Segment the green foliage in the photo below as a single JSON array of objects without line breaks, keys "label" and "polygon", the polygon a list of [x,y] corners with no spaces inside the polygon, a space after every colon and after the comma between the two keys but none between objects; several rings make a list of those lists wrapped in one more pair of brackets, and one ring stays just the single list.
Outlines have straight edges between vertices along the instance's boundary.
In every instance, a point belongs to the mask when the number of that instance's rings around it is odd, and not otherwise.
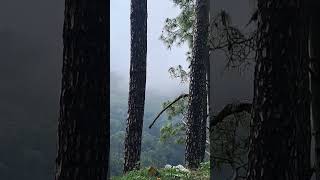
[{"label": "green foliage", "polygon": [[184,144],[185,140],[185,128],[184,124],[180,123],[179,123],[175,125],[174,126],[172,122],[169,122],[161,128],[160,133],[161,131],[160,141],[163,142],[173,141],[178,144]]},{"label": "green foliage", "polygon": [[[219,123],[213,128],[211,136],[210,142],[212,146],[210,151],[213,158],[214,168],[215,171],[220,171],[226,167],[230,167],[234,170],[236,170],[240,173],[245,174],[246,172],[245,167],[246,169],[247,156],[249,141],[249,135],[250,115],[245,112],[227,116],[223,121]],[[185,99],[180,101],[175,105],[167,110],[168,119],[166,124],[161,129],[161,133],[160,140],[163,142],[167,142],[184,143],[185,137],[185,125],[183,124],[181,119],[175,119],[179,116],[183,116],[186,112],[187,100]],[[163,107],[165,107],[172,102],[169,101],[165,103],[164,102]],[[180,102],[183,105],[179,105]]]},{"label": "green foliage", "polygon": [[[184,117],[187,112],[188,100],[188,98],[182,98],[166,110],[167,119],[167,123],[161,128],[160,133],[160,141],[163,142],[172,142],[172,141],[178,144],[184,144],[185,140],[185,130]],[[167,101],[162,104],[162,108],[164,108],[168,106],[172,101]]]},{"label": "green foliage", "polygon": [[[191,51],[193,43],[193,27],[195,20],[195,14],[194,7],[195,9],[195,4],[194,0],[172,0],[175,6],[178,6],[181,11],[176,17],[172,18],[167,18],[160,38],[164,43],[169,50],[174,45],[180,46],[186,42],[189,48],[186,53],[187,59],[186,57],[187,62],[191,62],[192,55],[192,51]],[[176,66],[178,67],[172,67],[168,70],[172,78],[180,78],[182,83],[188,82],[188,78],[189,74],[188,71],[183,69],[181,65]]]},{"label": "green foliage", "polygon": [[[151,166],[161,167],[167,164],[183,164],[184,160],[184,149],[183,145],[167,142],[160,142],[160,134],[159,129],[163,126],[163,121],[159,120],[159,122],[150,130],[146,125],[151,123],[155,115],[160,108],[158,102],[164,101],[167,97],[162,97],[154,94],[149,97],[145,107],[144,126],[142,139],[141,154],[141,168]],[[127,96],[126,92],[119,92],[119,89],[116,94],[111,92],[111,99],[110,103],[111,107],[110,115],[111,119],[110,139],[111,143],[110,150],[110,168],[111,176],[118,176],[122,174],[124,159],[123,160],[124,152],[124,140],[126,128],[127,100]],[[175,119],[173,117],[173,122]]]},{"label": "green foliage", "polygon": [[[174,168],[166,168],[160,169],[158,170],[160,174],[158,177],[159,178],[162,180],[197,180],[205,180],[209,179],[210,175],[210,163],[208,162],[204,162],[206,163],[201,163],[201,165],[199,169],[195,171],[191,171],[190,173],[184,172]],[[112,180],[155,180],[158,178],[157,177],[153,177],[148,175],[148,168],[142,168],[144,169],[129,172],[129,173],[123,176],[113,177]]]},{"label": "green foliage", "polygon": [[[225,10],[220,10],[210,21],[208,44],[211,52],[220,51],[226,56],[226,68],[238,68],[240,72],[251,64],[250,60],[254,60],[255,40],[255,32],[244,33],[237,27],[232,25],[231,18]],[[228,117],[214,128],[213,141],[215,143],[210,155],[214,156],[214,168],[219,169],[226,166],[231,166],[233,170],[240,167],[245,167],[244,163],[245,161],[248,145],[249,124],[248,124],[250,117],[242,114],[237,114],[232,117]],[[195,19],[195,0],[172,0],[173,4],[181,10],[177,17],[166,19],[162,34],[160,38],[170,50],[173,45],[180,46],[186,42],[189,48],[187,52],[187,62],[190,63],[192,56],[193,34]],[[188,99],[182,99],[166,110],[167,118],[167,123],[161,129],[160,141],[167,142],[184,143],[185,132],[185,126],[183,122],[183,118],[187,111]],[[169,73],[172,78],[179,78],[182,84],[189,81],[189,74],[188,70],[183,69],[181,65],[168,69]],[[165,107],[172,102],[167,101],[162,105]],[[174,122],[173,119],[179,119]]]},{"label": "green foliage", "polygon": [[[255,38],[255,32],[249,32],[248,34],[244,34],[238,27],[232,25],[230,15],[225,10],[221,10],[210,20],[208,46],[209,44],[210,51],[220,51],[225,54],[227,62],[226,67],[237,68],[247,68],[252,63],[247,60],[254,60]],[[186,42],[189,48],[186,54],[187,58],[186,59],[189,64],[191,61],[192,55],[193,35],[195,19],[195,0],[172,0],[173,4],[179,8],[181,12],[175,17],[166,19],[164,27],[160,38],[169,50],[173,45],[180,46]],[[168,70],[172,78],[180,78],[182,83],[188,82],[189,71],[184,69],[179,65]],[[241,73],[242,69],[239,69]]]},{"label": "green foliage", "polygon": [[[227,11],[221,10],[210,20],[210,25],[209,29],[210,35],[208,40],[210,51],[222,51],[225,55],[227,62],[226,67],[239,68],[243,65],[246,67],[251,63],[248,60],[254,56],[253,51],[255,46],[254,42],[255,34],[254,32],[250,32],[246,35],[238,28],[232,25],[231,18]],[[174,45],[178,45],[179,46],[184,43],[187,43],[189,47],[187,54],[187,59],[189,63],[192,55],[191,51],[193,41],[193,25],[195,21],[195,4],[194,0],[172,0],[173,4],[181,10],[177,17],[167,19],[164,26],[164,29],[160,38],[169,49]],[[177,102],[166,111],[169,123],[166,126],[162,128],[161,134],[162,140],[168,139],[172,136],[177,136],[178,129],[182,129],[183,124],[179,123],[174,124],[171,122],[173,117],[181,118],[187,111],[187,99],[185,99]],[[182,84],[189,81],[189,74],[188,70],[183,69],[181,65],[174,67],[172,67],[168,70],[171,77],[180,79]],[[168,101],[163,103],[163,107],[171,103]]]},{"label": "green foliage", "polygon": [[[166,112],[168,119],[168,120],[172,120],[173,117],[176,117],[180,115],[184,115],[186,113],[186,109],[188,105],[188,98],[183,98],[181,99],[167,109]],[[169,100],[167,101],[162,104],[162,108],[164,108],[168,106],[172,101]]]},{"label": "green foliage", "polygon": [[175,44],[179,46],[186,42],[188,43],[190,49],[192,48],[193,36],[193,26],[195,19],[194,5],[194,0],[173,0],[174,5],[178,6],[179,7],[181,11],[179,15],[177,17],[173,18],[168,18],[166,19],[164,28],[161,36],[160,37],[161,40],[166,44],[169,49]]},{"label": "green foliage", "polygon": [[181,83],[185,83],[189,81],[189,72],[186,71],[186,69],[185,71],[181,65],[179,65],[175,67],[170,67],[168,71],[170,75],[170,77],[176,79],[176,78],[180,78],[181,79]]}]

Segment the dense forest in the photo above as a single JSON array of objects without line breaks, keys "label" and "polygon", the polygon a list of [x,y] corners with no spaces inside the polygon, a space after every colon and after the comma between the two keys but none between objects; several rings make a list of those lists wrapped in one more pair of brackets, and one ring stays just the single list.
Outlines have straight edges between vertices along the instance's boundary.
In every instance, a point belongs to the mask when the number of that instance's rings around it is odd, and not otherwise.
[{"label": "dense forest", "polygon": [[[169,0],[170,4],[176,8],[175,15],[169,16],[149,5],[156,1],[132,0],[126,2],[128,33],[125,42],[112,42],[121,46],[113,55],[126,63],[125,67],[115,63],[109,68],[108,7],[108,1],[64,0],[64,14],[61,8],[55,12],[60,16],[60,30],[50,42],[44,40],[49,35],[33,32],[51,29],[46,26],[29,27],[33,33],[25,34],[12,24],[4,28],[0,25],[1,50],[0,79],[5,85],[0,87],[0,110],[1,116],[0,139],[0,180],[41,180],[45,179],[66,180],[171,180],[175,179],[190,180],[245,180],[320,180],[320,47],[319,2],[315,0],[251,0],[245,3],[233,2],[226,10],[221,0]],[[177,83],[174,87],[167,78],[160,77],[154,66],[150,67],[149,63],[161,59],[167,64],[160,68]],[[165,52],[176,54],[181,47],[186,52],[177,61],[164,59]],[[153,35],[155,18],[161,15],[162,22],[156,26],[158,31]],[[167,79],[160,87],[148,86],[161,79]],[[166,51],[154,44],[155,35]],[[122,53],[127,55],[125,62]],[[31,21],[36,25],[40,23]]]}]

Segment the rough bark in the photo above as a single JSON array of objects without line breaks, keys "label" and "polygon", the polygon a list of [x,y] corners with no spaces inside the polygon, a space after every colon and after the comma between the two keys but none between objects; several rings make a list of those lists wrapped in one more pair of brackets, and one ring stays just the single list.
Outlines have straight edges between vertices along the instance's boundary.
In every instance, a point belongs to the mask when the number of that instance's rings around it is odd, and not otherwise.
[{"label": "rough bark", "polygon": [[63,56],[62,83],[60,101],[60,113],[58,121],[58,153],[56,159],[56,180],[86,180],[91,179],[102,180],[107,179],[109,154],[109,120],[107,113],[108,94],[107,87],[107,19],[107,1],[87,1],[81,0],[77,1],[65,0],[65,14],[63,36],[64,49]]},{"label": "rough bark", "polygon": [[[201,131],[200,149],[199,154],[200,158],[200,162],[203,162],[205,157],[206,152],[206,148],[207,132],[207,128],[208,110],[208,96],[207,94],[208,90],[206,85],[206,89],[205,88],[206,93],[204,93],[202,99],[203,103],[202,110],[203,111],[202,114]],[[207,84],[207,78],[206,80],[206,84]],[[206,73],[207,75],[207,71],[206,69]],[[208,68],[207,65],[206,68]]]},{"label": "rough bark", "polygon": [[248,157],[249,165],[248,180],[305,180],[310,178],[310,164],[309,160],[310,150],[310,131],[308,99],[308,84],[306,62],[306,40],[305,32],[301,17],[301,1],[277,0],[258,0],[258,7],[259,11],[258,20],[258,29],[259,35],[257,43],[258,44],[257,59],[254,77],[253,121],[251,122],[250,139],[250,148]]},{"label": "rough bark", "polygon": [[313,160],[312,165],[315,171],[315,180],[320,180],[320,93],[320,39],[319,30],[320,32],[319,17],[319,11],[318,13],[320,3],[316,1],[311,0],[311,9],[310,7],[311,12],[309,22],[309,55],[310,61],[309,68],[309,72],[311,99],[311,116],[312,138],[312,142],[313,146],[311,159]]},{"label": "rough bark", "polygon": [[204,147],[201,146],[206,145],[199,141],[203,136],[202,130],[204,115],[204,106],[206,107],[204,99],[206,92],[206,68],[207,60],[209,57],[209,50],[207,44],[208,35],[209,15],[209,0],[196,0],[196,5],[195,9],[196,13],[196,17],[194,30],[193,53],[192,51],[193,56],[190,67],[190,79],[189,98],[189,102],[187,118],[186,145],[185,157],[187,168],[194,169],[199,167],[201,159],[200,154]]},{"label": "rough bark", "polygon": [[131,0],[131,12],[130,16],[131,26],[131,52],[130,73],[129,92],[128,109],[128,113],[126,133],[125,141],[124,172],[127,172],[135,169],[139,169],[140,165],[141,141],[142,134],[143,122],[145,99],[146,73],[147,40],[147,0]]}]

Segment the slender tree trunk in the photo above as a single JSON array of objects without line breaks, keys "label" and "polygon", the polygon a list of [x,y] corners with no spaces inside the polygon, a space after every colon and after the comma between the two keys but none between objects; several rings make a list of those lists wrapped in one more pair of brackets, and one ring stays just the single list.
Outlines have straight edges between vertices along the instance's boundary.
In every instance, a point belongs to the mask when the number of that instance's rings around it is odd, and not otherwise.
[{"label": "slender tree trunk", "polygon": [[206,68],[207,60],[209,57],[209,52],[207,44],[208,37],[209,13],[209,0],[196,0],[196,18],[194,31],[193,52],[193,56],[190,67],[190,78],[189,101],[189,105],[187,118],[186,145],[186,149],[185,158],[187,167],[193,169],[198,168],[200,164],[201,158],[201,151],[203,151],[205,144],[201,143],[203,136],[203,129],[205,108],[206,106],[204,98],[206,93]]},{"label": "slender tree trunk", "polygon": [[313,156],[312,161],[313,159],[312,165],[315,171],[316,180],[320,180],[320,33],[319,35],[320,29],[319,18],[320,18],[319,14],[319,10],[320,2],[313,0],[311,0],[311,12],[309,28],[309,45],[310,71],[309,75],[310,79],[310,90],[312,99],[311,100],[311,115],[312,137],[312,142],[313,146],[312,151]]},{"label": "slender tree trunk", "polygon": [[131,13],[130,17],[131,23],[131,52],[130,75],[129,93],[128,108],[128,113],[126,133],[125,142],[125,153],[124,172],[130,171],[134,169],[139,169],[140,163],[141,143],[143,123],[144,110],[145,98],[146,74],[146,67],[147,45],[147,0],[131,0]]},{"label": "slender tree trunk", "polygon": [[63,55],[62,84],[60,102],[60,114],[58,122],[58,152],[56,160],[56,180],[105,180],[107,177],[109,156],[109,118],[107,118],[107,100],[108,102],[107,78],[107,1],[96,1],[98,0],[87,1],[81,0],[77,1],[65,0],[65,15],[63,35],[64,50]]},{"label": "slender tree trunk", "polygon": [[250,138],[250,148],[248,157],[249,165],[248,180],[306,180],[310,178],[309,158],[310,137],[308,132],[310,132],[308,100],[308,85],[306,65],[306,45],[305,36],[301,22],[301,1],[277,0],[258,0],[258,6],[259,10],[258,25],[259,36],[257,41],[258,46],[254,85],[253,120],[251,124]]}]

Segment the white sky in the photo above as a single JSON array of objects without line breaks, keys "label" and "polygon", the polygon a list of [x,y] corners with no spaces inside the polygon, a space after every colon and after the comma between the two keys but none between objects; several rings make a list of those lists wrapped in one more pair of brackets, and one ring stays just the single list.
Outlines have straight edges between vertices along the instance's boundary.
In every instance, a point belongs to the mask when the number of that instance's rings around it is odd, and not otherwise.
[{"label": "white sky", "polygon": [[[182,64],[186,69],[185,54],[187,47],[185,46],[179,47],[168,50],[161,40],[159,38],[161,34],[166,17],[175,17],[179,12],[179,8],[174,6],[171,0],[148,0],[148,40],[147,63],[147,91],[150,90],[155,91],[164,95],[173,94],[177,94],[183,91],[187,91],[187,85],[181,85],[179,80],[174,80],[169,77],[168,69],[172,66]],[[110,71],[115,73],[121,76],[125,79],[124,83],[128,84],[129,73],[130,49],[130,0],[111,0],[110,25],[110,55],[111,59],[110,66],[111,64]]]}]

